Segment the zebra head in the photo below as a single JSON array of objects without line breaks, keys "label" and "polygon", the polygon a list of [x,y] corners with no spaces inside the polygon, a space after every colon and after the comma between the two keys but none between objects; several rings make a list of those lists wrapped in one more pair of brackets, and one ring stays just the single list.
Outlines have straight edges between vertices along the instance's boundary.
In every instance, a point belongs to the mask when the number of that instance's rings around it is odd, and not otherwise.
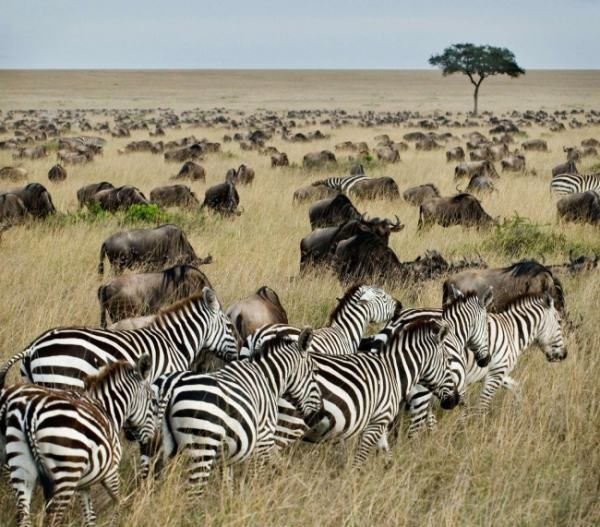
[{"label": "zebra head", "polygon": [[564,360],[567,355],[567,351],[564,345],[563,338],[561,315],[554,305],[554,301],[550,294],[546,294],[535,302],[541,309],[537,335],[535,341],[542,349],[546,357],[549,362],[558,362]]},{"label": "zebra head", "polygon": [[397,311],[402,308],[401,303],[386,293],[383,289],[371,286],[364,285],[358,288],[358,305],[365,309],[368,323],[377,323],[386,322],[392,318]]},{"label": "zebra head", "polygon": [[489,364],[491,357],[489,346],[489,332],[487,318],[487,309],[493,301],[493,288],[489,287],[481,297],[474,292],[469,292],[465,294],[450,284],[448,301],[443,307],[443,319],[449,323],[454,331],[459,341],[463,342],[468,350],[474,354],[476,362],[479,367],[485,367]]},{"label": "zebra head", "polygon": [[223,311],[214,291],[208,287],[204,287],[202,294],[202,303],[204,304],[206,316],[206,333],[203,348],[208,350],[214,352],[216,356],[228,362],[237,359],[240,345],[240,338],[232,322]]}]

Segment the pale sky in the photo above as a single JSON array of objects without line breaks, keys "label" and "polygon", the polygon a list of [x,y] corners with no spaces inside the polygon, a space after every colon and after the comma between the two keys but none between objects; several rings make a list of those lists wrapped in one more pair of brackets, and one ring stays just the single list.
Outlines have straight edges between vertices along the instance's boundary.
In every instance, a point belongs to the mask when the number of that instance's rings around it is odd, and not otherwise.
[{"label": "pale sky", "polygon": [[600,0],[447,0],[362,0],[296,0],[292,2],[269,0],[170,0],[0,0],[0,69],[19,68],[126,68],[327,69],[426,69],[429,56],[456,42],[470,42],[508,47],[515,53],[518,62],[524,69],[600,69]]}]

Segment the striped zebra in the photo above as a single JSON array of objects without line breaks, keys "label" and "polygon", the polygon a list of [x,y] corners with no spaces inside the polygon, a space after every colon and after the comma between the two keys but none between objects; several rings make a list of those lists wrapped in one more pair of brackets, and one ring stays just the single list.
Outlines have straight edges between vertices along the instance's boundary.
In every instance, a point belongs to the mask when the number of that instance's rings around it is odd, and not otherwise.
[{"label": "striped zebra", "polygon": [[96,483],[101,483],[115,501],[119,502],[119,486],[118,467],[121,457],[120,430],[126,424],[142,444],[148,445],[155,440],[155,406],[153,394],[148,380],[151,370],[150,356],[145,354],[133,365],[123,361],[114,362],[102,369],[97,375],[86,378],[84,391],[63,391],[30,384],[13,386],[0,393],[0,442],[9,471],[10,483],[16,495],[17,507],[17,526],[22,527],[31,526],[30,510],[32,494],[37,480],[41,483],[44,493],[48,525],[60,525],[75,492],[79,492],[85,525],[93,526],[96,519],[89,488]]},{"label": "striped zebra", "polygon": [[369,179],[366,175],[362,174],[355,174],[355,175],[336,177],[330,177],[320,181],[314,183],[313,186],[318,185],[322,185],[332,189],[340,192],[345,193],[349,190],[359,181]]},{"label": "striped zebra", "polygon": [[275,450],[275,431],[277,420],[277,401],[285,394],[296,403],[304,416],[309,417],[321,409],[321,394],[314,377],[311,357],[307,352],[313,332],[306,328],[296,340],[285,334],[275,337],[258,350],[251,360],[236,361],[213,373],[201,375],[188,372],[178,372],[159,378],[155,384],[159,402],[159,417],[163,430],[163,462],[179,451],[185,453],[190,462],[187,473],[190,489],[197,494],[201,494],[217,456],[223,456],[228,464],[244,462],[254,455],[259,464],[264,464]]},{"label": "striped zebra", "polygon": [[183,300],[162,311],[148,327],[130,330],[109,330],[80,327],[66,327],[49,330],[40,336],[22,352],[11,358],[0,370],[1,381],[11,366],[22,359],[21,375],[28,382],[55,388],[82,388],[84,377],[96,373],[103,365],[121,359],[133,364],[145,351],[150,355],[152,362],[152,380],[165,373],[189,369],[204,349],[214,352],[218,357],[228,360],[237,357],[238,350],[236,334],[231,322],[222,310],[213,290],[205,286],[202,294]]},{"label": "striped zebra", "polygon": [[[395,315],[402,307],[401,303],[393,298],[381,288],[365,285],[356,285],[347,290],[343,297],[330,315],[328,326],[314,330],[311,345],[311,351],[331,355],[344,355],[356,352],[368,324],[386,322]],[[264,326],[248,337],[240,355],[247,356],[249,351],[278,334],[283,333],[297,337],[300,333],[300,329],[284,324],[275,324]]]},{"label": "striped zebra", "polygon": [[[352,465],[359,469],[375,446],[384,451],[388,461],[390,456],[387,438],[388,430],[398,415],[400,406],[417,383],[425,385],[440,398],[442,408],[450,409],[458,404],[460,397],[449,364],[448,343],[455,339],[447,323],[421,318],[401,327],[387,335],[384,344],[378,353],[357,353],[352,355],[338,356],[311,353],[316,379],[323,395],[323,409],[317,424],[311,427],[299,420],[292,404],[285,400],[279,400],[278,444],[285,444],[304,435],[304,439],[314,442],[342,439],[360,436],[359,445]],[[281,428],[285,428],[288,436],[282,434]]]},{"label": "striped zebra", "polygon": [[562,174],[552,177],[551,184],[551,191],[559,195],[563,195],[573,193],[581,193],[589,190],[592,191],[600,192],[600,173],[596,173],[594,174]]}]

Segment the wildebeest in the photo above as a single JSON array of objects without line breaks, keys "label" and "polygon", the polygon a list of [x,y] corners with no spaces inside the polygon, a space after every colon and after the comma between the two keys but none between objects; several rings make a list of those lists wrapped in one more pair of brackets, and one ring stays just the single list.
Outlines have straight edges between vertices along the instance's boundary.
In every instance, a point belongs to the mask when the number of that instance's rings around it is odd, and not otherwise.
[{"label": "wildebeest", "polygon": [[383,161],[389,163],[396,163],[400,161],[400,155],[399,151],[389,146],[383,146],[373,149],[376,155],[378,160]]},{"label": "wildebeest", "polygon": [[49,170],[48,175],[48,179],[53,182],[64,181],[67,177],[67,173],[66,169],[59,164],[56,164]]},{"label": "wildebeest", "polygon": [[311,206],[309,210],[309,218],[312,230],[319,227],[337,226],[351,219],[360,219],[361,215],[352,203],[348,197],[342,194],[337,194],[336,196],[318,201]]},{"label": "wildebeest", "polygon": [[235,187],[234,183],[230,181],[226,181],[226,182],[215,185],[206,190],[202,208],[206,207],[224,215],[239,214],[237,208],[239,205],[239,195]]},{"label": "wildebeest", "polygon": [[448,278],[443,285],[443,302],[446,302],[449,297],[452,287],[461,291],[473,291],[482,297],[491,285],[493,289],[493,301],[488,310],[495,312],[501,312],[516,298],[525,294],[540,294],[549,293],[554,300],[555,306],[559,312],[564,312],[565,306],[562,284],[559,279],[555,277],[549,269],[534,260],[524,260],[503,268],[468,270],[463,271]]},{"label": "wildebeest", "polygon": [[289,160],[287,154],[283,152],[279,152],[272,154],[270,158],[271,160],[271,167],[284,166],[289,166]]},{"label": "wildebeest", "polygon": [[313,152],[305,154],[303,158],[303,167],[306,169],[317,169],[324,168],[328,166],[338,164],[335,156],[331,151],[323,150],[319,152]]},{"label": "wildebeest", "polygon": [[313,201],[335,196],[339,193],[336,189],[333,189],[325,185],[309,185],[309,186],[298,188],[293,195],[293,201],[298,203],[306,201]]},{"label": "wildebeest", "polygon": [[44,186],[38,183],[31,183],[23,187],[7,191],[3,194],[13,194],[20,198],[20,199],[30,215],[35,218],[42,219],[56,212],[52,199],[50,194]]},{"label": "wildebeest", "polygon": [[464,161],[465,157],[465,153],[463,148],[459,146],[453,148],[446,151],[446,158],[447,162],[454,161]]},{"label": "wildebeest", "polygon": [[425,201],[433,197],[439,197],[440,194],[436,186],[430,183],[408,188],[403,194],[403,199],[413,205],[419,206]]},{"label": "wildebeest", "polygon": [[492,162],[488,160],[484,161],[474,161],[461,163],[455,167],[454,178],[456,180],[465,177],[469,178],[477,174],[485,174],[497,179],[499,176]]},{"label": "wildebeest", "polygon": [[471,193],[475,194],[480,193],[488,193],[492,192],[496,190],[492,179],[487,175],[481,174],[477,174],[472,176],[466,189],[465,190],[466,193]]},{"label": "wildebeest", "polygon": [[27,209],[20,198],[14,194],[7,193],[5,194],[0,194],[0,225],[9,226],[18,224],[24,221],[28,215]]},{"label": "wildebeest", "polygon": [[244,340],[251,334],[261,327],[268,324],[288,324],[288,319],[286,311],[282,305],[278,296],[274,290],[264,285],[256,291],[256,293],[229,306],[226,311],[227,315],[233,323],[238,332],[239,336]]},{"label": "wildebeest", "polygon": [[226,176],[226,181],[230,181],[235,184],[247,185],[252,183],[254,179],[255,175],[255,171],[251,168],[245,165],[246,164],[242,164],[236,169],[228,169]]},{"label": "wildebeest", "polygon": [[426,226],[436,223],[444,227],[456,225],[461,225],[465,227],[486,227],[495,224],[495,220],[485,212],[478,199],[468,193],[462,193],[449,197],[440,197],[432,198],[426,201],[420,206],[418,228],[421,229]]},{"label": "wildebeest", "polygon": [[127,210],[131,205],[142,204],[148,205],[150,202],[138,188],[130,185],[125,185],[120,187],[101,190],[95,193],[92,197],[90,201],[98,204],[101,209],[110,212],[115,212],[119,210]]},{"label": "wildebeest", "polygon": [[196,162],[189,160],[184,163],[178,173],[170,179],[189,179],[193,181],[206,181],[206,173],[204,168]]},{"label": "wildebeest", "polygon": [[574,161],[567,161],[567,162],[560,164],[556,166],[552,169],[552,177],[562,174],[578,174],[578,170],[576,165]]},{"label": "wildebeest", "polygon": [[201,158],[204,151],[204,149],[202,145],[198,143],[193,144],[170,150],[164,153],[164,157],[165,161],[175,162],[180,161],[178,162]]},{"label": "wildebeest", "polygon": [[209,256],[205,259],[199,259],[184,233],[178,226],[170,224],[166,224],[152,229],[139,229],[116,233],[105,240],[101,246],[98,273],[103,275],[104,269],[104,257],[107,257],[116,274],[120,274],[125,268],[144,267],[148,271],[157,271],[171,265],[182,264],[199,265],[209,263],[213,259]]},{"label": "wildebeest", "polygon": [[35,159],[39,159],[47,156],[48,154],[46,147],[42,145],[37,146],[21,148],[15,153],[13,153],[13,158],[17,159],[24,158]]},{"label": "wildebeest", "polygon": [[586,192],[570,194],[558,200],[557,205],[558,214],[561,219],[568,222],[588,223],[600,225],[600,201],[598,193],[594,191],[586,191]]},{"label": "wildebeest", "polygon": [[25,168],[21,167],[6,166],[0,169],[0,180],[19,181],[27,179],[28,172]]},{"label": "wildebeest", "polygon": [[378,178],[369,178],[358,181],[351,186],[348,192],[358,198],[367,199],[375,199],[379,198],[396,199],[400,197],[399,188],[395,181],[390,177],[382,177]]},{"label": "wildebeest", "polygon": [[80,188],[77,192],[77,197],[80,208],[88,205],[92,202],[94,197],[97,193],[101,191],[115,188],[113,184],[109,182],[104,181],[99,183],[92,183]]},{"label": "wildebeest", "polygon": [[193,191],[187,185],[179,184],[174,185],[163,186],[153,189],[150,193],[150,199],[152,202],[164,207],[170,207],[175,206],[191,208],[200,205],[199,201]]},{"label": "wildebeest", "polygon": [[98,298],[100,305],[100,325],[105,328],[107,324],[107,313],[113,323],[126,318],[145,316],[157,313],[161,307],[196,294],[200,293],[205,286],[213,288],[205,274],[195,267],[188,265],[177,265],[160,272],[129,274],[114,278],[98,288]]},{"label": "wildebeest", "polygon": [[548,151],[547,141],[540,139],[531,139],[522,142],[521,145],[522,148],[527,151],[537,151],[544,152]]},{"label": "wildebeest", "polygon": [[501,167],[503,172],[521,172],[525,170],[526,163],[525,156],[521,154],[516,154],[501,160]]},{"label": "wildebeest", "polygon": [[334,253],[337,243],[362,232],[370,232],[379,237],[386,246],[388,245],[389,237],[392,232],[400,232],[404,227],[396,215],[396,223],[386,219],[375,218],[370,220],[362,217],[358,219],[352,219],[338,226],[321,228],[316,229],[302,239],[300,245],[300,272],[304,271],[308,265],[320,265],[329,263]]}]

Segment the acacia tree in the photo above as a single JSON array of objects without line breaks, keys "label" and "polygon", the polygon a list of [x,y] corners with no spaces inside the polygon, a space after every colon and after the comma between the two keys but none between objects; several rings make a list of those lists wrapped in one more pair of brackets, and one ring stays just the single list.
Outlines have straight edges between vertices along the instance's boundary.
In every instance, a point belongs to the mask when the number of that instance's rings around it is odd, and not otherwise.
[{"label": "acacia tree", "polygon": [[441,68],[444,76],[456,73],[462,73],[466,75],[474,86],[474,115],[478,114],[478,97],[480,85],[489,76],[506,74],[512,77],[517,77],[526,72],[516,62],[514,54],[509,49],[486,45],[480,46],[469,43],[455,44],[445,49],[441,54],[432,56],[429,60],[430,65]]}]

